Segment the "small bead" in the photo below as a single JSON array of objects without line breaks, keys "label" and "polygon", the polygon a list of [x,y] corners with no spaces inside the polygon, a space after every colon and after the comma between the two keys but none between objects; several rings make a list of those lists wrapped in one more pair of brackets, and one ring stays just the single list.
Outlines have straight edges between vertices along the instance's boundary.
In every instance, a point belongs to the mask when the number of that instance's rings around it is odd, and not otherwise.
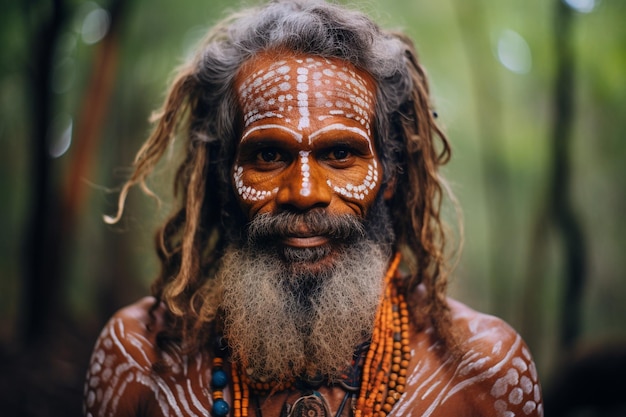
[{"label": "small bead", "polygon": [[220,389],[226,387],[228,380],[227,374],[221,369],[214,369],[212,373],[212,377],[211,381],[212,387]]},{"label": "small bead", "polygon": [[212,415],[218,417],[224,417],[228,414],[229,410],[229,406],[227,402],[221,399],[217,399],[219,400],[215,400],[212,409]]}]

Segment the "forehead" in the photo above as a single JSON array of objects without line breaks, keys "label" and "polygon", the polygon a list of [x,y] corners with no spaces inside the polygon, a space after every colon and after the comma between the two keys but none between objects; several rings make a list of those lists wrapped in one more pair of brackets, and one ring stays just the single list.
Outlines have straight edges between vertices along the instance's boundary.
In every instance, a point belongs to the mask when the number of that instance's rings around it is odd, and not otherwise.
[{"label": "forehead", "polygon": [[349,63],[336,58],[326,58],[317,56],[270,53],[264,53],[249,60],[241,69],[235,81],[235,87],[243,115],[244,128],[257,121],[267,118],[284,119],[291,112],[299,112],[301,116],[299,127],[304,128],[308,127],[307,120],[309,108],[326,109],[329,115],[341,114],[357,121],[369,130],[374,110],[375,84],[370,75]]}]

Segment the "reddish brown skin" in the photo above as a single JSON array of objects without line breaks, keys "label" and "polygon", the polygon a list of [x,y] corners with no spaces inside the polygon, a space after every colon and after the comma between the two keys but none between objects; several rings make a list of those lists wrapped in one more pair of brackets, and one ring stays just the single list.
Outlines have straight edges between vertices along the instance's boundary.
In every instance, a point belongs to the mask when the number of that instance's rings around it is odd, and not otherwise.
[{"label": "reddish brown skin", "polygon": [[[458,302],[450,300],[453,316],[453,326],[463,337],[462,349],[465,353],[459,364],[447,365],[434,348],[435,344],[428,329],[420,332],[411,329],[412,358],[408,370],[407,390],[389,416],[428,416],[432,417],[467,416],[543,416],[541,392],[534,364],[526,346],[517,333],[500,319],[479,313]],[[116,313],[104,330],[95,347],[86,384],[85,400],[87,416],[193,416],[210,415],[212,401],[210,392],[211,352],[202,352],[192,358],[174,354],[171,359],[178,364],[172,371],[161,376],[151,369],[158,356],[154,338],[163,325],[164,306],[156,311],[157,323],[152,325],[148,311],[154,300],[146,298]],[[261,400],[263,416],[278,416],[285,401],[293,402],[299,393],[281,392]],[[322,387],[318,390],[328,400],[333,416],[346,392],[340,387]],[[226,399],[231,403],[232,392],[227,388]],[[249,416],[255,415],[251,406]],[[349,408],[342,415],[349,415]]]},{"label": "reddish brown skin", "polygon": [[[283,109],[270,96],[257,108],[263,116],[250,116],[245,120],[232,173],[233,185],[243,211],[250,219],[260,213],[276,213],[283,210],[303,212],[314,208],[332,214],[350,214],[364,218],[381,188],[382,169],[372,140],[373,102],[352,100],[361,104],[362,115],[357,116],[332,103],[340,102],[342,87],[313,83],[313,66],[299,84],[308,83],[306,88],[292,82],[282,90],[293,97]],[[432,329],[410,330],[410,343],[412,352],[405,392],[389,415],[434,417],[521,416],[539,417],[543,415],[541,391],[535,367],[527,347],[519,335],[501,319],[479,313],[454,300],[449,300],[453,330],[460,336],[462,357],[458,362],[450,361],[436,349],[437,341],[432,338]],[[212,401],[210,386],[212,351],[202,351],[192,357],[175,353],[164,356],[171,371],[157,374],[152,366],[160,357],[156,344],[156,335],[164,328],[165,306],[154,311],[154,322],[148,313],[155,300],[148,297],[119,311],[105,327],[94,349],[85,388],[86,416],[210,416]],[[243,110],[255,109],[254,99],[262,95],[261,91],[242,94],[242,85],[252,85],[259,70],[266,74],[276,62],[285,61],[290,70],[282,69],[283,75],[296,74],[306,61],[307,56],[266,54],[257,57],[247,64],[238,76],[235,84]],[[368,74],[341,61],[315,58],[321,69],[345,68],[346,74],[353,74],[353,87],[363,87],[358,94],[361,98],[374,97],[375,86]],[[285,402],[293,403],[300,393],[288,391],[260,399],[263,417],[279,416]],[[282,244],[299,247],[329,244],[324,236],[313,236],[303,227],[298,235],[285,239]],[[327,399],[333,416],[345,395],[343,388],[323,386],[318,391]],[[317,93],[332,98],[330,108],[323,102],[296,97],[303,91],[311,98]],[[232,404],[230,385],[225,391],[225,399]],[[346,407],[342,415],[349,416],[351,407]],[[327,80],[336,82],[341,78],[328,76]],[[247,415],[254,416],[256,411],[251,407]],[[308,181],[304,181],[304,172],[309,172]]]}]

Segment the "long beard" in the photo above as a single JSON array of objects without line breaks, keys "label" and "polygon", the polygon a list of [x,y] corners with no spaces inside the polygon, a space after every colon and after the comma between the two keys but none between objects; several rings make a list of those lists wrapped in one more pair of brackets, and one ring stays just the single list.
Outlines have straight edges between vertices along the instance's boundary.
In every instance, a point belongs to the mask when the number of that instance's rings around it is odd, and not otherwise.
[{"label": "long beard", "polygon": [[[263,379],[286,380],[306,374],[320,374],[331,380],[337,379],[350,363],[356,346],[369,338],[372,333],[376,310],[382,293],[383,277],[390,254],[389,246],[390,236],[382,236],[375,240],[371,234],[390,233],[390,227],[381,227],[380,223],[389,221],[385,211],[382,216],[374,216],[376,225],[368,227],[355,218],[331,218],[325,216],[307,216],[279,215],[275,218],[258,218],[253,220],[248,232],[248,241],[243,244],[231,246],[223,257],[218,279],[223,283],[222,309],[224,313],[224,335],[228,339],[234,360],[243,365],[256,377]],[[289,232],[289,228],[301,221],[307,222],[308,227],[326,229],[317,231],[333,235],[333,244],[328,247],[309,249],[285,249],[273,244],[275,237]]]}]

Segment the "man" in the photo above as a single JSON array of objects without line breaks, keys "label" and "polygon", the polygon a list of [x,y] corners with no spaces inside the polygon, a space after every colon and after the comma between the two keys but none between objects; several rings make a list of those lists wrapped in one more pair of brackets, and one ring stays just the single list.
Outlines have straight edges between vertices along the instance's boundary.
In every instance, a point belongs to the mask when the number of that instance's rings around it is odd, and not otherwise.
[{"label": "man", "polygon": [[216,26],[191,63],[182,68],[171,89],[153,134],[139,152],[133,175],[121,193],[118,221],[129,187],[143,182],[178,133],[185,141],[185,157],[174,180],[180,195],[180,207],[159,232],[156,241],[163,270],[153,286],[153,295],[117,312],[104,329],[94,349],[85,390],[85,407],[87,416],[405,416],[542,416],[543,410],[539,381],[529,352],[519,335],[501,320],[478,313],[445,296],[446,273],[440,204],[444,187],[437,170],[450,156],[448,141],[435,123],[425,76],[410,42],[403,36],[385,32],[360,13],[317,1],[280,1],[239,13]]}]

